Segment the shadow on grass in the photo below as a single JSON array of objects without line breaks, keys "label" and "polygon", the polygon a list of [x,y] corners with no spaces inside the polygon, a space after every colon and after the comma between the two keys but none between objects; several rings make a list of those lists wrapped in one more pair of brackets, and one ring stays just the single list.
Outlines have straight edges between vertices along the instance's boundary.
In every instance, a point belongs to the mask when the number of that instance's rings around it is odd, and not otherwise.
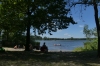
[{"label": "shadow on grass", "polygon": [[97,52],[96,51],[82,52],[50,52],[46,53],[36,52],[29,52],[31,51],[27,52],[25,51],[21,51],[17,52],[19,51],[13,52],[8,52],[8,51],[4,53],[0,53],[0,61],[25,61],[40,62],[53,63],[53,62],[57,63],[61,62],[66,63],[66,62],[70,63],[71,61],[71,63],[80,64],[83,66],[95,66],[92,64],[98,64],[96,65],[100,64],[100,59],[98,58],[97,57]]}]

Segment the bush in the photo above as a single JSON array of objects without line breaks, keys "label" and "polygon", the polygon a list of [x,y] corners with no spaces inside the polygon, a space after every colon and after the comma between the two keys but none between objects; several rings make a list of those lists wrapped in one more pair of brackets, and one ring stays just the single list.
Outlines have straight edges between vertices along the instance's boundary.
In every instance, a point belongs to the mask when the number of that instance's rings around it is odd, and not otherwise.
[{"label": "bush", "polygon": [[40,46],[40,42],[35,42],[35,46]]},{"label": "bush", "polygon": [[74,49],[74,51],[90,51],[97,50],[98,45],[96,44],[98,44],[97,41],[99,40],[95,39],[91,40],[93,41],[89,41],[84,43],[84,47],[79,47]]},{"label": "bush", "polygon": [[32,44],[34,49],[36,48],[38,51],[40,48],[40,42],[35,42]]},{"label": "bush", "polygon": [[84,50],[97,50],[97,41],[95,40],[92,41],[84,43]]}]

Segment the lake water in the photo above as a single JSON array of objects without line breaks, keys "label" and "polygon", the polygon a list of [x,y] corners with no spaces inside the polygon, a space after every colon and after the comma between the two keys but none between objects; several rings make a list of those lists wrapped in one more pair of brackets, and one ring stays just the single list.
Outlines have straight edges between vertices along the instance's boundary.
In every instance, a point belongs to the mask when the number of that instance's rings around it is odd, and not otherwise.
[{"label": "lake water", "polygon": [[[45,42],[48,47],[49,51],[71,51],[76,48],[79,47],[83,47],[84,46],[84,42],[86,42],[86,40],[36,40],[40,42],[40,46],[42,46],[44,42]],[[53,44],[61,44],[61,46],[56,46]]]}]

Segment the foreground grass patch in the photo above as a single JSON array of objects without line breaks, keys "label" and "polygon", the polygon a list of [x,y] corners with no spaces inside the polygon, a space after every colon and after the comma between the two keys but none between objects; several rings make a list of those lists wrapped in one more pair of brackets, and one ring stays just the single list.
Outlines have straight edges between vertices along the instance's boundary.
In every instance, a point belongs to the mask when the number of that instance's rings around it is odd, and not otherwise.
[{"label": "foreground grass patch", "polygon": [[0,55],[0,66],[99,66],[100,61],[96,56],[97,53],[95,52],[51,52],[47,53],[35,52],[6,52],[1,54]]}]

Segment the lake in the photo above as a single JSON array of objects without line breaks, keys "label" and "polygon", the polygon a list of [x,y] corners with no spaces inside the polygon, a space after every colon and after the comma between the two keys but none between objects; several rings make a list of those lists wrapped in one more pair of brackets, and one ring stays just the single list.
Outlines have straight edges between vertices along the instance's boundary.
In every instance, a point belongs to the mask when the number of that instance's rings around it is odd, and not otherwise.
[{"label": "lake", "polygon": [[[76,48],[79,47],[83,47],[84,46],[84,42],[86,42],[86,40],[35,40],[40,42],[40,46],[42,46],[44,42],[45,42],[48,47],[49,51],[71,51]],[[61,46],[56,46],[53,44],[61,44]]]}]

